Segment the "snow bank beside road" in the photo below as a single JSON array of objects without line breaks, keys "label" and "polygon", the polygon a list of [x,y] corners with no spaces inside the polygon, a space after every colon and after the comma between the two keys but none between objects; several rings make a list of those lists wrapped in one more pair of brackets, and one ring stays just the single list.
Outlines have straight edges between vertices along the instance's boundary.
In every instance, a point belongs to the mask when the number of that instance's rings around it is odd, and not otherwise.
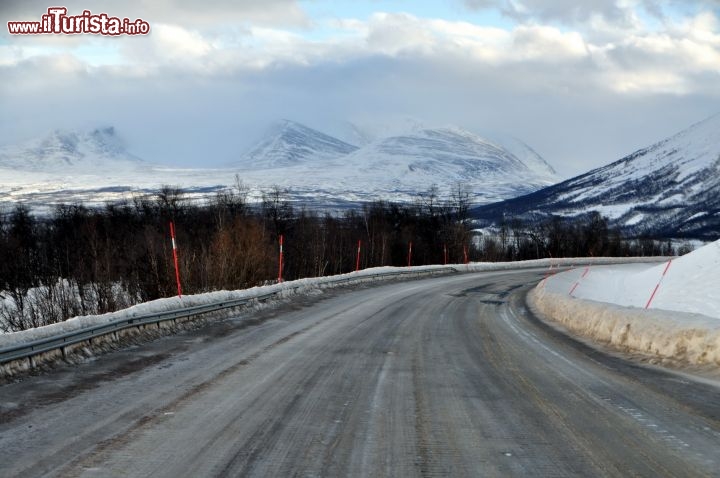
[{"label": "snow bank beside road", "polygon": [[[221,291],[185,296],[181,299],[177,297],[165,298],[137,305],[130,308],[107,314],[76,317],[63,322],[23,331],[0,334],[0,349],[94,326],[144,315],[237,299],[256,297],[268,293],[280,291],[280,298],[312,290],[336,286],[347,279],[369,280],[373,275],[396,272],[422,272],[448,270],[448,271],[469,272],[497,271],[537,267],[548,267],[552,264],[578,265],[587,263],[587,259],[572,259],[554,260],[543,259],[520,262],[476,263],[465,265],[398,267],[378,267],[336,276],[303,279],[265,286],[233,291]],[[597,263],[614,263],[625,260],[616,258],[600,258],[593,260]]]},{"label": "snow bank beside road", "polygon": [[[553,276],[544,287],[549,291],[567,295],[578,280],[578,285],[573,292],[573,297],[611,303],[628,307],[644,308],[657,284],[662,280],[652,301],[651,308],[701,314],[720,319],[720,240],[671,261],[669,268],[667,263],[650,266],[643,264],[632,264],[609,267],[591,267],[584,278],[585,271],[584,267]],[[667,273],[662,276],[667,266]]]},{"label": "snow bank beside road", "polygon": [[[186,295],[181,298],[176,296],[154,300],[140,304],[115,312],[98,315],[91,315],[74,317],[62,322],[22,331],[0,334],[0,348],[54,336],[81,329],[150,314],[246,298],[250,299],[270,293],[279,293],[278,298],[305,292],[312,289],[322,288],[349,277],[356,278],[360,280],[369,276],[389,272],[407,270],[407,268],[397,268],[385,267],[365,270],[355,273],[337,276],[302,279],[298,280],[240,290],[229,291],[225,290],[192,295]],[[423,272],[432,268],[426,267],[418,267],[412,269],[417,272]]]},{"label": "snow bank beside road", "polygon": [[661,359],[669,359],[690,364],[711,364],[720,365],[720,321],[703,315],[660,310],[646,310],[587,300],[574,299],[568,295],[549,292],[537,287],[529,296],[531,304],[545,315],[560,323],[573,333],[588,339],[606,344],[625,352],[640,353],[644,355]]},{"label": "snow bank beside road", "polygon": [[[529,296],[532,305],[545,315],[560,323],[573,332],[586,338],[608,344],[623,351],[636,352],[655,358],[675,360],[691,364],[720,364],[720,245],[718,241],[670,262],[652,266],[636,264],[575,269],[552,276],[537,286]],[[658,283],[660,283],[649,310],[644,309]]]}]

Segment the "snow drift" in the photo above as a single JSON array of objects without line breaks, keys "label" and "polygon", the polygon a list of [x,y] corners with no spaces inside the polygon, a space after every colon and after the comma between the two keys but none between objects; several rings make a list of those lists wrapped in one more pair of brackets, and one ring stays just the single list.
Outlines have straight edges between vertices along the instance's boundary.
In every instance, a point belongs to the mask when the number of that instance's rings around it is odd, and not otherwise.
[{"label": "snow drift", "polygon": [[[651,266],[640,264],[583,268],[576,269],[551,276],[539,284],[529,295],[531,306],[580,336],[607,344],[626,352],[640,353],[655,359],[676,361],[696,365],[709,364],[720,365],[720,289],[717,285],[720,279],[720,241],[716,241],[691,253],[667,263]],[[650,308],[645,308],[657,286]]]}]

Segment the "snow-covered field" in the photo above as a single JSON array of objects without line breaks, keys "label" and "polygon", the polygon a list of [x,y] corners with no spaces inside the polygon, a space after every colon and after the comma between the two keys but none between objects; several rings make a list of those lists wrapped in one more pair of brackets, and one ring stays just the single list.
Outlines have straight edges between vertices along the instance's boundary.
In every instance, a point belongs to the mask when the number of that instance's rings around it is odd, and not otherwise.
[{"label": "snow-covered field", "polygon": [[562,324],[573,332],[592,340],[608,343],[623,350],[640,353],[662,359],[669,359],[694,364],[720,364],[720,247],[720,241],[716,241],[682,257],[657,265],[640,264],[581,267],[551,276],[536,287],[531,296],[531,302],[543,313]]}]

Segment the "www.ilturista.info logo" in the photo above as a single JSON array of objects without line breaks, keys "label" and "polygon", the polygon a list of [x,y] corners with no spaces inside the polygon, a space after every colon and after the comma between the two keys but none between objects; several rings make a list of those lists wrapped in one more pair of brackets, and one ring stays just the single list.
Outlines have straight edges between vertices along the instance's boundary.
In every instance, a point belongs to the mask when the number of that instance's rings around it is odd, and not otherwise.
[{"label": "www.ilturista.info logo", "polygon": [[120,35],[147,35],[150,31],[149,23],[141,19],[131,20],[127,18],[121,18],[110,16],[106,13],[94,14],[88,10],[84,10],[81,15],[67,15],[67,7],[51,7],[47,9],[47,14],[43,14],[40,21],[7,21],[9,33],[18,35],[43,34],[77,34]]}]

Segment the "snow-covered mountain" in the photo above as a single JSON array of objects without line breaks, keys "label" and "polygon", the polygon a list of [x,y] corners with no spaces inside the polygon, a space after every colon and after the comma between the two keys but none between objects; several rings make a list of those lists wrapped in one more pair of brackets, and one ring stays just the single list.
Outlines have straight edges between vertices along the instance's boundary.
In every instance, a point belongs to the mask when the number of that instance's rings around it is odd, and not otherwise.
[{"label": "snow-covered mountain", "polygon": [[127,171],[147,167],[147,163],[127,152],[122,140],[117,136],[114,127],[105,127],[89,131],[63,130],[56,130],[47,136],[20,144],[0,148],[0,168],[48,174],[85,174],[100,173],[105,174],[119,170]]},{"label": "snow-covered mountain", "polygon": [[387,191],[398,190],[408,190],[423,191],[435,183],[441,188],[449,188],[459,182],[467,184],[471,192],[488,198],[508,196],[534,190],[556,182],[558,178],[553,169],[538,156],[532,157],[528,154],[524,161],[504,147],[460,128],[421,129],[411,133],[379,139],[333,163],[332,171],[342,178],[353,178],[348,186],[382,189]]},{"label": "snow-covered mountain", "polygon": [[479,208],[475,213],[479,218],[498,219],[502,214],[530,218],[550,215],[577,216],[594,209],[609,218],[612,223],[637,234],[646,233],[668,236],[716,238],[720,232],[720,113],[694,125],[667,139],[633,153],[613,163],[526,196]]},{"label": "snow-covered mountain", "polygon": [[368,119],[360,119],[352,121],[341,121],[326,125],[322,128],[325,132],[352,144],[360,146],[364,146],[370,143],[389,137],[408,135],[413,134],[425,129],[431,129],[439,125],[430,125],[425,123],[419,119],[411,116],[402,115],[398,117],[389,117],[380,119],[376,118]]},{"label": "snow-covered mountain", "polygon": [[298,165],[310,159],[315,160],[331,159],[348,154],[358,149],[357,146],[350,144],[311,128],[290,120],[282,120],[273,124],[262,140],[253,147],[236,163],[231,166],[255,170],[281,168]]},{"label": "snow-covered mountain", "polygon": [[336,208],[373,200],[412,201],[435,185],[440,194],[446,194],[459,183],[466,186],[472,200],[481,204],[505,199],[530,192],[558,181],[558,177],[550,166],[530,148],[517,140],[493,141],[456,127],[420,129],[417,124],[403,132],[367,140],[361,148],[295,122],[285,120],[275,124],[257,145],[231,165],[219,169],[177,168],[151,165],[128,154],[112,128],[84,132],[54,132],[48,137],[23,145],[0,150],[0,202],[27,202],[47,205],[58,202],[79,201],[99,203],[125,198],[136,192],[151,192],[163,184],[179,185],[189,191],[192,197],[203,197],[233,184],[236,174],[258,196],[275,186],[287,189],[294,198],[314,206]]},{"label": "snow-covered mountain", "polygon": [[420,129],[416,123],[404,133],[378,138],[358,148],[328,135],[292,122],[286,121],[273,131],[235,165],[239,174],[248,182],[257,184],[269,181],[292,190],[315,191],[325,197],[345,198],[351,201],[364,201],[376,199],[407,200],[435,185],[441,193],[448,191],[459,183],[465,184],[474,200],[483,204],[530,192],[558,181],[555,171],[530,148],[517,140],[507,140],[508,147],[456,127],[432,128]]}]

